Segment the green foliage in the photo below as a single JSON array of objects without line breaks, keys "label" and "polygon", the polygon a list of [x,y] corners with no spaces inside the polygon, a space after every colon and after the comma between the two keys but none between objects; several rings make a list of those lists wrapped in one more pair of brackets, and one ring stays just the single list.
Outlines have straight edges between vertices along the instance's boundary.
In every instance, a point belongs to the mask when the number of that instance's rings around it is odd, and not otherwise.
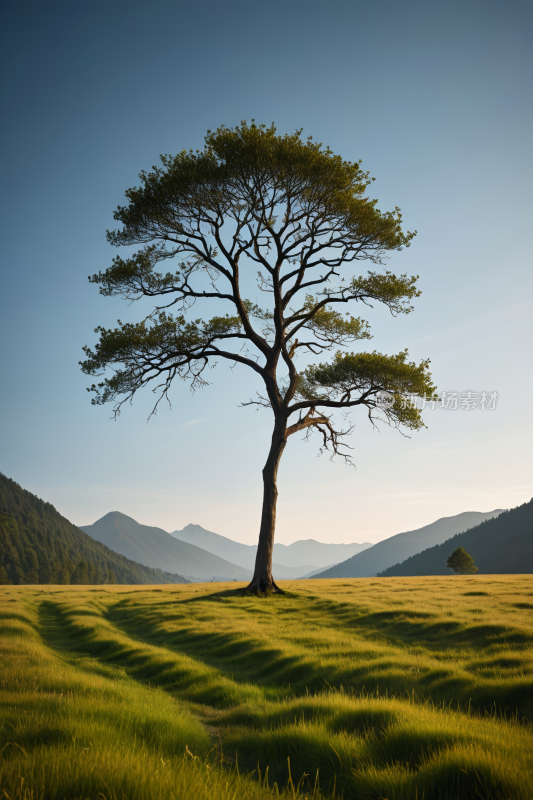
[{"label": "green foliage", "polygon": [[[170,371],[171,381],[175,377],[191,377],[193,387],[204,385],[205,381],[201,377],[203,363],[202,354],[215,341],[228,336],[237,337],[241,326],[240,318],[227,316],[214,318],[206,322],[199,319],[188,323],[183,315],[174,318],[166,312],[161,312],[156,319],[145,320],[137,324],[119,322],[119,328],[113,330],[99,327],[95,330],[101,335],[94,352],[85,346],[88,357],[83,369],[90,374],[96,374],[109,365],[115,366],[114,375],[97,386],[93,385],[90,390],[96,393],[93,404],[102,404],[120,395],[132,393],[144,385],[153,373],[156,364]],[[124,369],[115,368],[119,364],[125,364]]]},{"label": "green foliage", "polygon": [[[355,354],[351,353],[345,354],[339,351],[335,355],[332,363],[309,366],[302,374],[297,389],[299,396],[315,405],[330,406],[345,404],[355,398],[355,404],[364,404],[373,409],[377,408],[385,414],[389,422],[414,430],[424,426],[421,411],[407,400],[410,395],[436,399],[436,389],[432,382],[428,371],[429,361],[423,361],[419,364],[407,361],[407,350],[395,356],[387,356],[376,352]],[[386,392],[392,396],[393,403],[390,408],[380,408],[378,396],[378,392]]]},{"label": "green foliage", "polygon": [[324,306],[319,306],[317,311],[313,311],[318,305],[318,299],[311,295],[307,295],[300,315],[295,315],[294,321],[300,319],[304,321],[303,328],[312,332],[318,341],[343,345],[358,340],[372,338],[369,329],[369,324],[360,317],[355,318],[349,314],[344,315],[335,309]]},{"label": "green foliage", "polygon": [[352,291],[364,294],[367,303],[372,300],[380,302],[387,306],[393,315],[397,315],[401,313],[409,314],[414,308],[409,304],[412,299],[420,296],[422,292],[415,287],[418,276],[409,277],[405,274],[398,277],[387,271],[381,275],[370,270],[367,277],[354,277],[351,282]]},{"label": "green foliage", "polygon": [[13,581],[8,576],[4,566],[0,564],[0,585],[8,585],[12,584]]},{"label": "green foliage", "polygon": [[[185,582],[184,577],[144,566],[114,552],[101,543],[94,540],[59,514],[54,507],[21,488],[18,484],[0,473],[0,583],[27,584],[101,584],[105,582],[124,584],[147,584]],[[7,580],[2,579],[5,573]]]},{"label": "green foliage", "polygon": [[40,587],[5,587],[0,590],[0,650],[2,657],[0,704],[0,785],[10,800],[81,798],[116,800],[167,800],[190,796],[203,800],[303,798],[335,797],[406,800],[413,798],[527,800],[532,796],[533,632],[530,610],[520,607],[533,591],[531,576],[478,577],[458,582],[448,579],[374,579],[289,582],[293,596],[274,596],[269,604],[225,586],[185,585],[147,589],[141,587],[44,589]]},{"label": "green foliage", "polygon": [[478,572],[478,568],[474,564],[474,560],[463,547],[457,547],[447,561],[447,567],[453,570],[455,574],[475,574]]},{"label": "green foliage", "polygon": [[[388,253],[408,247],[416,233],[402,231],[400,209],[383,213],[366,193],[371,181],[359,162],[348,162],[298,131],[280,136],[274,126],[256,125],[254,121],[230,129],[224,126],[206,136],[204,149],[161,156],[161,165],[140,173],[140,186],[126,190],[127,205],[118,207],[113,217],[122,227],[107,234],[111,245],[141,245],[141,250],[127,258],[115,257],[110,268],[89,278],[105,296],[118,295],[128,299],[161,298],[155,311],[139,323],[120,323],[116,329],[96,328],[99,340],[94,347],[86,347],[82,370],[88,375],[105,377],[88,389],[94,393],[93,403],[115,402],[115,412],[142,387],[152,384],[161,401],[176,378],[189,381],[194,388],[206,384],[205,368],[225,360],[252,368],[265,382],[266,396],[256,402],[271,408],[288,435],[301,431],[318,430],[336,453],[342,432],[331,426],[330,414],[335,410],[366,406],[372,419],[381,408],[377,395],[384,390],[394,394],[394,406],[385,413],[385,421],[414,431],[422,425],[420,414],[406,404],[406,395],[434,396],[427,360],[416,365],[407,361],[404,353],[394,355],[337,353],[332,363],[302,369],[296,361],[301,354],[321,354],[371,337],[367,321],[342,310],[349,303],[385,305],[393,315],[410,313],[412,300],[420,295],[415,277],[371,270],[365,277],[358,274],[357,262],[364,260],[382,266]],[[229,312],[206,319],[186,320],[186,312],[197,299],[219,300]],[[242,295],[242,279],[251,270],[258,273],[258,285],[269,300],[268,308],[260,308]],[[174,271],[160,267],[174,259]]]},{"label": "green foliage", "polygon": [[[346,161],[318,143],[302,140],[301,131],[279,137],[273,124],[270,128],[244,122],[233,130],[222,126],[215,132],[208,132],[204,151],[182,151],[175,156],[161,156],[162,167],[153,167],[153,172],[140,172],[141,186],[125,191],[130,205],[117,208],[113,218],[124,225],[124,229],[108,233],[110,244],[121,245],[152,241],[170,228],[179,233],[188,233],[202,215],[209,221],[211,215],[238,217],[240,211],[250,211],[265,229],[275,225],[273,205],[282,206],[297,198],[298,211],[303,219],[314,214],[317,206],[324,218],[341,220],[351,240],[358,243],[366,237],[374,238],[380,249],[394,249],[408,244],[415,234],[402,234],[399,210],[382,214],[376,207],[378,201],[365,198],[364,193],[369,183],[369,174],[362,171],[360,164]],[[267,200],[272,194],[275,198],[275,205]]]}]

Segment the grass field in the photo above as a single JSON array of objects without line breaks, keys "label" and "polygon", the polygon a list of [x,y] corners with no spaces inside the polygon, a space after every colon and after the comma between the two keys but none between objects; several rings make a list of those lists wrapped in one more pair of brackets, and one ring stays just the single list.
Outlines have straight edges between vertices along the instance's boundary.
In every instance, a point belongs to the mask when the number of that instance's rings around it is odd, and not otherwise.
[{"label": "grass field", "polygon": [[532,799],[533,795],[533,576],[451,576],[443,578],[402,578],[283,582],[292,595],[263,598],[239,596],[233,584],[175,585],[167,587],[0,587],[0,797],[10,800],[50,799],[133,800],[267,798],[279,796],[409,799],[458,798]]}]

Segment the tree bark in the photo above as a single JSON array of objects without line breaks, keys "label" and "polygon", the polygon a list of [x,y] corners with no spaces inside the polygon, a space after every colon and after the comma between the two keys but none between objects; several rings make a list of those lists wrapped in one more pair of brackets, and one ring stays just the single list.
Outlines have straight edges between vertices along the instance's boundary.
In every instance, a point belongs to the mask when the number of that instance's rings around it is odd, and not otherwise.
[{"label": "tree bark", "polygon": [[245,591],[250,593],[269,594],[274,592],[283,593],[275,583],[272,576],[272,561],[276,519],[276,512],[278,492],[277,487],[277,475],[279,463],[287,442],[286,422],[284,418],[275,424],[270,451],[265,465],[262,472],[263,478],[263,501],[260,532],[253,579]]}]

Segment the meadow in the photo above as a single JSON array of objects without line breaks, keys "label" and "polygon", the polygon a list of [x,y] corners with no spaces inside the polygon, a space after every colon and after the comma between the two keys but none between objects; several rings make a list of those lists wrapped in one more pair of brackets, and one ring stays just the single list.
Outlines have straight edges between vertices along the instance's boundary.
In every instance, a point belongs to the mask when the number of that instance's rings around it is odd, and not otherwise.
[{"label": "meadow", "polygon": [[264,598],[244,596],[235,583],[158,586],[0,586],[0,797],[9,800],[161,800],[190,797],[194,800],[265,799],[275,797],[383,799],[484,798],[528,800],[533,796],[533,576],[486,576],[283,581],[287,595]]}]

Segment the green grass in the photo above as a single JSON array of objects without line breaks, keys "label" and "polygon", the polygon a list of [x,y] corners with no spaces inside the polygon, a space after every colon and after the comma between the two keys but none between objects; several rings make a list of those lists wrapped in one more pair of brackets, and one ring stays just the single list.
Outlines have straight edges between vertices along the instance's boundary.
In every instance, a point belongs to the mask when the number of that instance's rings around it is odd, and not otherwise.
[{"label": "green grass", "polygon": [[170,587],[73,587],[9,586],[0,588],[0,798],[15,799],[161,800],[186,797],[201,800],[287,796],[401,800],[413,798],[483,798],[529,800],[533,795],[533,601],[533,578],[526,576],[441,577],[285,582],[292,595],[260,598],[239,595],[234,585],[174,585]]}]

